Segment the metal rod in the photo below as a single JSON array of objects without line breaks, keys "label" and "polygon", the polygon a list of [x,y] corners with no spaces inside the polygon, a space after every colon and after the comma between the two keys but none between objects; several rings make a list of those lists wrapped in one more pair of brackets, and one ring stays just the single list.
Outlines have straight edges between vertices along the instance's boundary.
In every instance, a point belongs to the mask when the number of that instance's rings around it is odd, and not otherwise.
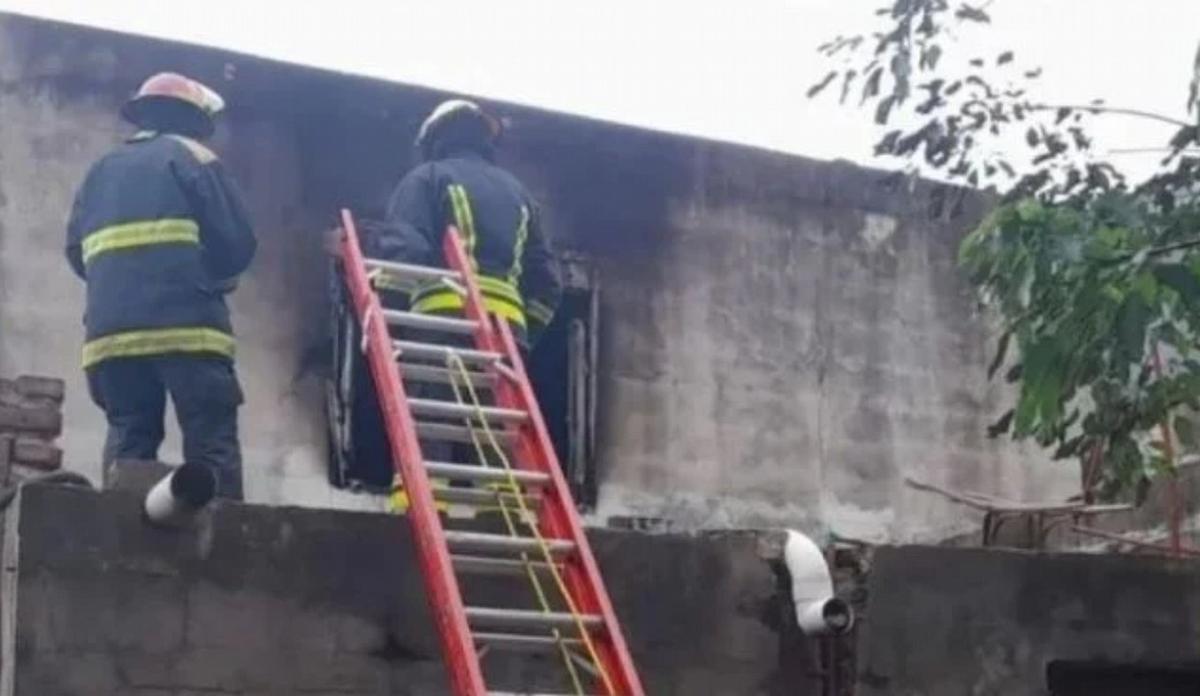
[{"label": "metal rod", "polygon": [[437,344],[407,341],[393,341],[393,347],[400,352],[402,356],[443,360],[453,355],[458,355],[464,362],[475,363],[493,363],[501,360],[501,355],[495,352],[461,348]]},{"label": "metal rod", "polygon": [[[516,505],[516,498],[517,494],[509,490],[499,490],[491,488],[472,488],[450,486],[435,490],[434,495],[437,500],[454,504],[461,504],[475,507],[498,506],[502,497],[508,505]],[[540,507],[542,498],[539,494],[522,493],[527,506],[534,508]]]},{"label": "metal rod", "polygon": [[[418,439],[432,441],[444,441],[470,444],[474,442],[471,429],[465,426],[445,423],[417,422],[416,427]],[[516,437],[513,433],[506,431],[500,431],[495,434],[501,445],[512,448]]]},{"label": "metal rod", "polygon": [[514,650],[545,651],[557,651],[560,643],[570,646],[582,646],[582,639],[564,637],[560,639],[550,635],[540,635],[482,632],[475,632],[474,637],[477,644],[491,646],[495,648]]},{"label": "metal rod", "polygon": [[527,561],[515,559],[456,554],[451,557],[457,572],[478,575],[499,575],[524,577],[527,568],[531,568],[537,572],[550,573],[550,566],[544,562],[538,561]]},{"label": "metal rod", "polygon": [[[402,379],[408,381],[449,384],[455,381],[462,381],[461,373],[452,372],[446,368],[414,363],[402,363],[400,365]],[[494,375],[481,372],[467,372],[467,378],[475,388],[494,389],[497,379]]]},{"label": "metal rod", "polygon": [[426,469],[431,475],[452,479],[464,479],[478,481],[507,483],[511,477],[519,483],[527,485],[542,485],[549,482],[549,476],[542,472],[515,469],[510,472],[502,468],[441,462],[426,462]]},{"label": "metal rod", "polygon": [[477,420],[481,416],[490,421],[521,423],[527,421],[529,417],[527,413],[521,410],[486,406],[476,408],[471,405],[433,399],[427,399],[409,398],[410,409],[415,413],[422,416]]},{"label": "metal rod", "polygon": [[456,280],[461,280],[461,274],[451,269],[423,266],[378,259],[366,258],[364,261],[367,269],[376,270],[418,281],[437,281],[445,279]]},{"label": "metal rod", "polygon": [[[473,532],[446,531],[446,539],[449,546],[453,551],[485,551],[514,554],[540,552],[539,540],[528,537],[512,537],[504,535]],[[548,539],[544,541],[552,554],[560,556],[569,554],[577,548],[573,541],[561,539]]]},{"label": "metal rod", "polygon": [[[493,627],[502,626],[514,628],[548,628],[571,629],[576,627],[576,617],[566,612],[545,612],[533,610],[481,607],[473,607],[467,606],[465,612],[471,626]],[[595,614],[584,614],[578,618],[590,630],[603,626],[603,618]]]},{"label": "metal rod", "polygon": [[476,322],[465,319],[414,312],[384,309],[383,314],[384,318],[389,324],[414,328],[470,335],[476,328]]}]

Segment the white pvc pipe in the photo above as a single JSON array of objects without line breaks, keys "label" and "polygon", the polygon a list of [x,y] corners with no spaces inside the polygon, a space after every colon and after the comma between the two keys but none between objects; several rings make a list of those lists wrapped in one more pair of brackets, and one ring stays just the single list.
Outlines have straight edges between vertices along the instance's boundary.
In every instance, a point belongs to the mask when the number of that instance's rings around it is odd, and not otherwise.
[{"label": "white pvc pipe", "polygon": [[820,635],[846,633],[853,626],[854,616],[852,608],[844,601],[834,596],[832,577],[821,549],[807,535],[788,529],[784,550],[784,562],[792,581],[792,594],[799,626],[806,635]]},{"label": "white pvc pipe", "polygon": [[187,525],[213,498],[216,492],[216,478],[207,466],[187,463],[177,468],[158,482],[147,494],[144,505],[145,516],[152,524],[168,527],[179,527]]}]

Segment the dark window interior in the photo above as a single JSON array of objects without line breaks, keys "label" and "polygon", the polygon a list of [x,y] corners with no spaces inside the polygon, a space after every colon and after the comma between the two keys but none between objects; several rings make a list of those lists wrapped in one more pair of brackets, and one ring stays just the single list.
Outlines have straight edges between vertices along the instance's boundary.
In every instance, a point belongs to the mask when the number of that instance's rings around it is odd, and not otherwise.
[{"label": "dark window interior", "polygon": [[[586,283],[577,283],[567,287],[554,320],[536,345],[527,368],[557,455],[578,505],[586,509],[595,505],[597,486],[592,454],[592,419],[594,391],[591,368],[595,357],[596,294]],[[332,290],[334,295],[332,323],[334,379],[329,382],[330,480],[335,487],[387,492],[393,477],[386,434],[366,362],[357,354],[361,334],[349,311],[340,281],[334,278]],[[403,296],[384,298],[388,306],[403,307]]]},{"label": "dark window interior", "polygon": [[595,505],[597,484],[590,454],[590,428],[587,399],[579,396],[573,389],[589,390],[587,376],[591,370],[588,348],[592,330],[592,291],[587,289],[567,289],[553,321],[535,348],[527,368],[561,466],[570,484],[577,504],[587,508]]},{"label": "dark window interior", "polygon": [[1194,696],[1200,693],[1200,663],[1172,664],[1135,663],[1131,664],[1085,661],[1054,661],[1049,664],[1047,670],[1047,684],[1052,696]]}]

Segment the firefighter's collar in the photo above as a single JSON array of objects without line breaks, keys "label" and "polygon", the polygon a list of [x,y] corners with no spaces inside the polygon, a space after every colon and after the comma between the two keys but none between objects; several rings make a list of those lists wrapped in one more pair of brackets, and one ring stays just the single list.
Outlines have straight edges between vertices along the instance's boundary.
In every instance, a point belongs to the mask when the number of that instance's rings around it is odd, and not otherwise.
[{"label": "firefighter's collar", "polygon": [[133,143],[136,142],[140,142],[151,139],[159,135],[158,131],[148,130],[142,130],[137,132],[128,138],[127,142]]}]

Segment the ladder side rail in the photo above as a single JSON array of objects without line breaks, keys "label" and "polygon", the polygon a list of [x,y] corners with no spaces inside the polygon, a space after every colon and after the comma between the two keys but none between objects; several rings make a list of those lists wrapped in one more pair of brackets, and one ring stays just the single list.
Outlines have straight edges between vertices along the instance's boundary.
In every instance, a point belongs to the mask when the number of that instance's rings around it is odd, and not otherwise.
[{"label": "ladder side rail", "polygon": [[621,696],[644,696],[644,692],[587,538],[564,476],[510,327],[503,321],[493,322],[485,310],[478,283],[457,230],[451,226],[444,238],[443,251],[449,267],[462,273],[467,294],[464,310],[467,317],[477,322],[476,338],[477,348],[501,353],[508,358],[518,379],[516,383],[500,374],[496,391],[497,403],[504,407],[525,410],[531,417],[521,428],[516,451],[518,466],[544,472],[550,475],[539,523],[542,533],[549,538],[571,539],[577,543],[577,550],[566,564],[565,581],[581,612],[598,614],[603,618],[606,635],[595,645]]},{"label": "ladder side rail", "polygon": [[439,636],[453,693],[457,696],[485,696],[487,692],[457,580],[438,516],[431,486],[423,465],[423,457],[414,422],[407,409],[407,397],[392,350],[392,342],[379,300],[370,283],[353,218],[349,210],[342,209],[341,255],[345,278],[364,337],[370,371],[374,379],[387,432],[394,468],[401,477],[411,502],[408,514],[433,617]]},{"label": "ladder side rail", "polygon": [[641,696],[645,694],[601,573],[570,492],[570,487],[563,473],[510,327],[505,322],[497,322],[503,352],[509,356],[520,379],[511,389],[501,389],[497,401],[511,408],[527,408],[531,418],[523,427],[517,448],[538,465],[534,468],[550,475],[550,484],[544,488],[543,515],[539,516],[539,526],[546,537],[573,539],[577,545],[576,552],[566,561],[564,578],[572,594],[578,600],[580,612],[599,614],[602,618],[606,629],[604,639],[597,642],[597,648],[605,662],[621,695]]},{"label": "ladder side rail", "polygon": [[[462,276],[462,288],[466,291],[463,310],[466,319],[476,322],[473,335],[476,350],[492,352],[504,355],[502,341],[496,329],[498,323],[486,309],[477,276],[463,243],[461,235],[456,226],[449,225],[443,240],[443,254],[448,267]],[[497,404],[506,403],[513,405],[519,403],[510,397],[506,399],[504,395],[511,387],[509,379],[493,367],[489,369],[496,379],[496,394]],[[518,456],[513,463],[514,468],[533,470],[539,470],[530,458]],[[534,409],[525,409],[532,414]],[[517,407],[526,408],[523,404]]]}]

